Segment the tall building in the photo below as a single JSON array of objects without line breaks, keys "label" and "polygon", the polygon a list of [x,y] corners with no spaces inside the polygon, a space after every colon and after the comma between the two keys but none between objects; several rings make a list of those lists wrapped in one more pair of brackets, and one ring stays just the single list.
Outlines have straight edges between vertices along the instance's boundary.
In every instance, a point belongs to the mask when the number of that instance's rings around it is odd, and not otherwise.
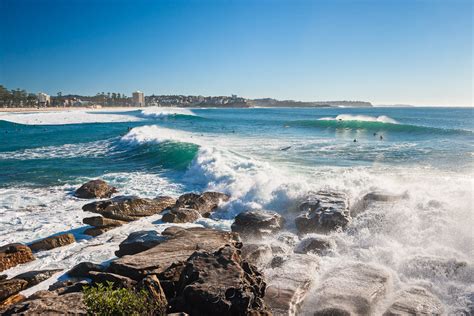
[{"label": "tall building", "polygon": [[39,105],[49,106],[51,100],[49,95],[45,93],[40,92],[39,94],[38,92],[38,101]]},{"label": "tall building", "polygon": [[145,106],[145,102],[144,93],[140,91],[137,91],[132,93],[132,101],[134,106],[138,106],[140,107]]}]

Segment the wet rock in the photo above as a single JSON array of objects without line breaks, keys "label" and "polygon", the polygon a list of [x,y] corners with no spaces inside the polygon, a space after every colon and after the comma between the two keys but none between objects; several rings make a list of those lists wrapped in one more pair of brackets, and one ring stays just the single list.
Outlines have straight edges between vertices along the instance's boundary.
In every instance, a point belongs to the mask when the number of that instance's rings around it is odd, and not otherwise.
[{"label": "wet rock", "polygon": [[106,227],[94,227],[86,229],[83,233],[86,235],[94,237],[96,237],[106,232],[115,228],[116,227],[110,226]]},{"label": "wet rock", "polygon": [[168,211],[163,215],[162,220],[163,222],[170,223],[184,223],[193,222],[200,218],[201,216],[199,212],[193,209],[187,208],[180,208],[176,209],[173,209]]},{"label": "wet rock", "polygon": [[216,209],[221,202],[228,201],[230,197],[225,194],[217,192],[205,192],[202,194],[188,193],[180,196],[176,202],[174,209],[184,208],[193,209],[197,211],[204,217],[208,217],[212,211]]},{"label": "wet rock", "polygon": [[27,287],[28,282],[24,280],[20,279],[7,279],[9,280],[4,280],[0,281],[0,301],[2,301],[18,293]]},{"label": "wet rock", "polygon": [[120,288],[127,288],[131,289],[132,288],[136,285],[136,281],[124,276],[111,273],[91,271],[89,273],[89,277],[92,281],[93,283],[98,284],[96,283],[101,283],[105,284],[109,282],[113,283],[115,287]]},{"label": "wet rock", "polygon": [[24,273],[18,275],[13,278],[16,279],[21,279],[27,281],[27,285],[26,288],[28,288],[38,284],[48,279],[58,272],[62,271],[62,269],[53,269],[51,270],[43,270],[31,271]]},{"label": "wet rock", "polygon": [[138,231],[130,234],[125,240],[121,242],[119,246],[119,250],[115,252],[116,257],[121,257],[127,255],[132,255],[149,249],[153,247],[166,240],[166,237],[162,236],[155,231]]},{"label": "wet rock", "polygon": [[173,264],[177,264],[187,260],[195,251],[200,250],[213,252],[227,244],[236,246],[240,246],[239,237],[233,233],[197,227],[183,230],[178,230],[165,241],[150,249],[133,255],[122,257],[110,263],[108,271],[118,274],[127,276],[133,279],[140,280],[147,274],[158,274],[163,272]]},{"label": "wet rock", "polygon": [[311,252],[319,255],[323,255],[331,249],[335,247],[335,243],[331,239],[326,236],[322,235],[315,235],[308,237],[304,238],[296,247],[294,251],[296,253],[300,253],[305,254]]},{"label": "wet rock", "polygon": [[166,237],[175,235],[176,233],[187,229],[182,227],[176,226],[169,226],[171,227],[167,227],[164,231],[162,231],[161,235]]},{"label": "wet rock", "polygon": [[0,281],[3,280],[7,279],[9,277],[5,274],[1,274],[3,275],[0,275]]},{"label": "wet rock", "polygon": [[11,305],[16,304],[25,300],[26,298],[24,295],[20,294],[15,294],[2,301],[0,301],[0,314],[4,315],[3,314],[3,311],[9,307]]},{"label": "wet rock", "polygon": [[270,245],[266,244],[244,243],[241,249],[241,256],[243,259],[260,268],[266,266],[272,259],[272,249]]},{"label": "wet rock", "polygon": [[245,261],[241,260],[238,250],[231,246],[226,246],[213,253],[207,252],[195,252],[187,261],[180,280],[180,290],[178,298],[170,303],[172,311],[179,311],[188,313],[192,315],[243,315],[263,313],[270,314],[263,300],[266,285],[262,276],[255,267]]},{"label": "wet rock", "polygon": [[74,195],[79,198],[87,199],[102,198],[110,198],[112,194],[117,192],[116,188],[108,185],[105,181],[99,179],[95,180],[92,180],[84,184],[76,190]]},{"label": "wet rock", "polygon": [[232,225],[232,231],[237,232],[243,237],[260,237],[274,233],[281,230],[284,224],[284,220],[279,214],[274,212],[257,210],[243,212],[237,215],[233,224]]},{"label": "wet rock", "polygon": [[106,218],[101,216],[97,216],[93,217],[84,218],[82,223],[96,227],[117,227],[127,223],[126,221],[122,221],[113,219]]},{"label": "wet rock", "polygon": [[146,216],[149,216],[160,213],[175,203],[175,199],[168,197],[159,197],[155,199],[149,199],[132,196],[120,196],[109,200],[90,203],[83,206],[83,211],[91,212],[100,214],[104,217],[117,220],[130,222]]},{"label": "wet rock", "polygon": [[64,234],[48,237],[39,241],[35,242],[32,243],[28,245],[30,249],[34,252],[49,250],[59,247],[60,247],[73,243],[76,241],[74,235],[67,233],[68,234]]},{"label": "wet rock", "polygon": [[264,270],[267,282],[266,294],[264,299],[274,315],[299,315],[301,306],[313,282],[314,276],[319,268],[319,262],[316,257],[307,255],[297,254],[290,254],[292,255],[275,257],[274,261],[277,257],[278,264],[274,264],[273,268]]},{"label": "wet rock", "polygon": [[79,278],[84,277],[88,278],[91,271],[102,272],[106,269],[101,265],[89,262],[81,262],[68,271],[67,273],[70,277],[74,277]]},{"label": "wet rock", "polygon": [[350,222],[351,218],[349,214],[348,203],[346,195],[342,193],[321,191],[316,193],[311,193],[306,200],[299,206],[299,210],[302,214],[295,219],[295,223],[298,231],[300,234],[311,233],[322,233],[324,234],[341,228],[345,228]]},{"label": "wet rock", "polygon": [[444,315],[444,310],[443,305],[438,298],[425,289],[420,287],[411,287],[411,288],[398,292],[390,306],[383,315],[386,316],[411,315]]},{"label": "wet rock", "polygon": [[168,304],[167,299],[158,279],[155,275],[149,275],[143,279],[138,283],[137,290],[145,290],[155,305],[159,306],[158,310],[155,313],[158,315],[165,315],[167,308]]},{"label": "wet rock", "polygon": [[30,248],[24,245],[17,243],[13,244],[10,244],[0,247],[0,271],[3,271],[20,264],[26,263],[35,260],[35,259]]},{"label": "wet rock", "polygon": [[[48,291],[44,291],[49,295],[65,295],[63,294],[82,292],[83,288],[86,286],[90,286],[90,285],[87,281],[83,280],[79,281],[73,280],[66,280],[62,281],[58,281],[53,284],[49,286]],[[53,294],[48,294],[48,293],[52,293]],[[36,295],[37,291],[34,295]],[[30,298],[32,298],[31,295]]]},{"label": "wet rock", "polygon": [[351,208],[351,216],[354,217],[367,209],[371,204],[381,202],[394,202],[409,198],[407,193],[401,194],[395,195],[397,194],[391,194],[384,192],[376,191],[372,192],[366,194],[361,198],[357,201],[354,204]]},{"label": "wet rock", "polygon": [[316,291],[316,299],[312,304],[314,307],[314,315],[318,316],[323,315],[369,315],[373,314],[375,305],[381,301],[390,290],[392,281],[388,272],[380,268],[368,264],[360,263],[353,263],[337,267],[323,276],[322,281]]},{"label": "wet rock", "polygon": [[63,315],[66,313],[70,315],[87,315],[86,308],[83,302],[83,297],[82,293],[71,293],[59,296],[55,295],[47,296],[35,299],[28,299],[7,309],[3,314],[6,315]]},{"label": "wet rock", "polygon": [[427,256],[417,256],[410,258],[402,263],[401,268],[405,275],[419,278],[437,280],[441,278],[449,280],[461,280],[464,282],[474,283],[474,266],[468,262],[462,261],[452,258],[446,258]]}]

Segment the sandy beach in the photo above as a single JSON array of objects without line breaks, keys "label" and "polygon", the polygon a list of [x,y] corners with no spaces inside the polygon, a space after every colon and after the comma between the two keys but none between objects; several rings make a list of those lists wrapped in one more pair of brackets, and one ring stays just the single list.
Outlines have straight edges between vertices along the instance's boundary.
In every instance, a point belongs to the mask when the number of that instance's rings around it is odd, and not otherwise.
[{"label": "sandy beach", "polygon": [[0,108],[0,113],[5,112],[11,113],[12,112],[26,112],[24,113],[33,112],[44,112],[65,111],[129,111],[143,109],[142,107],[103,107],[99,108],[91,107],[49,107],[45,108],[27,107],[23,108],[17,107],[12,108]]}]

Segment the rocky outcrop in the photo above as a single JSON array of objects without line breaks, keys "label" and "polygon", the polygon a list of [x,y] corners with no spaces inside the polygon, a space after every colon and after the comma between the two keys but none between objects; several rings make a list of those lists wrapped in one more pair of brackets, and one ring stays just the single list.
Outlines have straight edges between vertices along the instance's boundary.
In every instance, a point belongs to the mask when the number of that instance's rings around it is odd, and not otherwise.
[{"label": "rocky outcrop", "polygon": [[299,315],[302,303],[313,283],[315,273],[319,268],[319,261],[313,256],[297,254],[293,254],[289,256],[277,256],[274,261],[278,261],[278,264],[274,264],[273,268],[264,270],[267,282],[266,294],[264,300],[270,308],[273,315]]},{"label": "rocky outcrop", "polygon": [[353,263],[337,267],[324,275],[321,282],[316,291],[316,299],[312,304],[314,307],[314,315],[318,316],[323,315],[369,315],[373,314],[375,305],[380,302],[390,290],[392,285],[392,281],[388,272],[378,267],[362,263]]},{"label": "rocky outcrop", "polygon": [[359,199],[355,202],[350,211],[352,217],[354,217],[366,210],[371,205],[375,203],[379,203],[394,202],[409,198],[407,193],[401,194],[393,194],[377,191],[373,191],[375,192],[370,192],[364,195]]},{"label": "rocky outcrop", "polygon": [[328,237],[324,235],[312,235],[314,236],[307,237],[302,240],[297,245],[294,250],[295,253],[299,253],[304,254],[311,252],[319,255],[323,255],[327,253],[331,249],[335,247],[335,242]]},{"label": "rocky outcrop", "polygon": [[106,218],[101,216],[95,216],[93,217],[83,218],[83,223],[91,226],[98,227],[117,227],[127,223],[126,221],[122,221],[113,219]]},{"label": "rocky outcrop", "polygon": [[155,231],[138,231],[130,234],[125,240],[121,242],[119,246],[119,250],[115,252],[116,257],[121,257],[127,255],[132,255],[152,248],[162,242],[166,239],[165,237],[160,235]]},{"label": "rocky outcrop", "polygon": [[81,262],[68,271],[67,274],[71,277],[81,278],[84,277],[88,278],[91,271],[103,272],[105,269],[102,265],[94,264],[96,263],[86,262]]},{"label": "rocky outcrop", "polygon": [[19,279],[27,281],[26,289],[27,288],[28,288],[38,284],[48,279],[58,272],[63,271],[60,269],[55,269],[51,270],[43,270],[31,271],[17,275],[12,279]]},{"label": "rocky outcrop", "polygon": [[248,243],[244,243],[241,249],[241,256],[243,259],[260,268],[264,267],[271,261],[273,252],[271,246],[267,244]]},{"label": "rocky outcrop", "polygon": [[89,274],[89,278],[93,281],[91,282],[95,284],[100,283],[106,284],[110,282],[111,283],[117,288],[127,288],[131,289],[136,285],[136,281],[133,280],[125,276],[115,274],[111,273],[103,272],[90,271]]},{"label": "rocky outcrop", "polygon": [[0,301],[3,301],[12,296],[18,293],[27,287],[28,283],[26,280],[18,279],[7,279],[9,280],[4,280],[0,281]]},{"label": "rocky outcrop", "polygon": [[192,228],[180,230],[171,230],[175,234],[171,234],[165,230],[162,234],[170,236],[167,240],[148,250],[132,255],[122,257],[112,262],[109,267],[109,272],[127,276],[138,281],[148,274],[158,274],[162,273],[171,266],[186,261],[194,252],[199,250],[213,252],[227,244],[236,246],[240,246],[238,235],[233,233],[203,228]]},{"label": "rocky outcrop", "polygon": [[26,263],[35,260],[35,259],[30,248],[24,245],[17,243],[13,244],[10,244],[0,247],[0,271],[3,271],[20,264]]},{"label": "rocky outcrop", "polygon": [[257,237],[257,238],[274,233],[282,229],[284,224],[284,220],[280,214],[274,212],[257,210],[243,212],[237,215],[233,224],[232,225],[232,231],[239,233],[243,237]]},{"label": "rocky outcrop", "polygon": [[397,293],[393,301],[383,315],[386,316],[411,315],[444,315],[444,310],[443,305],[438,298],[425,289],[420,287],[411,287],[411,288],[403,290]]},{"label": "rocky outcrop", "polygon": [[241,260],[238,250],[231,246],[226,246],[215,252],[196,251],[187,261],[180,278],[178,296],[170,302],[171,310],[185,312],[191,315],[241,315],[270,313],[263,300],[266,285],[261,274],[249,263]]},{"label": "rocky outcrop", "polygon": [[149,275],[142,279],[139,283],[137,287],[138,290],[145,290],[148,294],[150,298],[158,309],[154,314],[161,315],[165,315],[167,308],[168,304],[167,299],[158,279],[155,275]]},{"label": "rocky outcrop", "polygon": [[454,258],[445,258],[430,256],[415,256],[406,260],[401,264],[401,268],[406,276],[418,278],[437,280],[444,278],[447,280],[461,280],[464,282],[474,283],[474,266],[466,261],[460,261]]},{"label": "rocky outcrop", "polygon": [[348,208],[349,204],[346,195],[342,193],[320,191],[316,193],[310,193],[306,200],[299,206],[299,211],[302,213],[295,220],[296,228],[300,234],[309,233],[328,233],[335,230],[346,227],[350,223],[351,219]]},{"label": "rocky outcrop", "polygon": [[30,249],[34,252],[49,250],[59,247],[60,247],[73,243],[76,241],[74,235],[67,233],[68,234],[64,234],[48,237],[39,241],[35,242],[32,243],[28,245]]},{"label": "rocky outcrop", "polygon": [[168,197],[159,197],[155,199],[149,199],[132,196],[121,196],[109,200],[90,203],[83,206],[84,211],[96,213],[100,214],[104,217],[111,219],[128,222],[136,220],[146,216],[154,215],[160,213],[175,203],[175,199]]},{"label": "rocky outcrop", "polygon": [[84,234],[92,237],[96,237],[103,234],[104,233],[115,228],[114,226],[108,226],[106,227],[92,227],[87,229],[83,232]]},{"label": "rocky outcrop", "polygon": [[71,293],[58,296],[55,292],[49,292],[45,295],[34,299],[28,299],[18,304],[16,304],[4,311],[2,315],[62,315],[66,314],[73,315],[86,315],[86,308],[83,302],[83,297],[82,293]]},{"label": "rocky outcrop", "polygon": [[217,192],[205,192],[202,194],[188,193],[180,196],[174,205],[173,209],[178,209],[182,208],[189,209],[193,209],[199,212],[200,215],[204,217],[209,217],[210,213],[218,207],[221,202],[225,202],[229,200],[229,196],[225,194]]},{"label": "rocky outcrop", "polygon": [[116,188],[108,185],[105,181],[98,179],[96,180],[92,180],[84,184],[79,188],[75,191],[74,195],[79,198],[87,199],[102,198],[111,198],[112,194],[117,192]]},{"label": "rocky outcrop", "polygon": [[188,208],[174,208],[170,210],[163,214],[162,221],[168,223],[182,223],[193,222],[200,218],[201,214],[196,210]]}]

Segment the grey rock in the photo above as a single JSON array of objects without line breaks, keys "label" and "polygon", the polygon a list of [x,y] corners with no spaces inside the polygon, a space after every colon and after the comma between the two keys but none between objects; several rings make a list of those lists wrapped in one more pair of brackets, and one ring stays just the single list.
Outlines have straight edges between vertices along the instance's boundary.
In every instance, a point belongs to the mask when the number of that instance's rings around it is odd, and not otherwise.
[{"label": "grey rock", "polygon": [[397,293],[393,301],[384,314],[384,316],[418,315],[444,315],[444,307],[437,297],[425,289],[420,287],[412,287],[401,291]]},{"label": "grey rock", "polygon": [[63,270],[61,269],[53,269],[51,270],[43,270],[31,271],[24,273],[18,275],[13,278],[16,279],[21,279],[27,281],[27,288],[31,287],[40,283],[48,279],[55,274]]},{"label": "grey rock", "polygon": [[188,208],[174,208],[170,210],[163,214],[162,221],[166,223],[184,223],[193,222],[200,218],[201,216],[199,212],[197,210]]},{"label": "grey rock", "polygon": [[249,262],[259,268],[265,267],[272,259],[272,254],[273,254],[271,245],[266,244],[244,243],[241,249],[241,257],[245,260]]},{"label": "grey rock", "polygon": [[110,198],[112,194],[117,192],[116,188],[108,185],[105,181],[98,179],[96,180],[92,180],[84,184],[79,188],[75,192],[75,196],[79,198],[87,199],[102,198]]},{"label": "grey rock", "polygon": [[282,229],[284,224],[284,220],[282,216],[275,212],[256,210],[243,212],[237,215],[234,222],[231,227],[232,231],[239,233],[243,237],[260,237],[274,233]]},{"label": "grey rock", "polygon": [[149,249],[153,247],[166,240],[166,237],[162,236],[155,231],[138,231],[130,234],[124,241],[119,244],[119,250],[115,252],[116,257],[121,257],[127,255],[132,255]]},{"label": "grey rock", "polygon": [[3,314],[6,315],[62,315],[66,314],[73,315],[87,315],[86,308],[83,302],[83,297],[82,293],[69,293],[61,296],[53,295],[25,301],[8,308]]},{"label": "grey rock", "polygon": [[323,255],[327,253],[331,249],[335,247],[335,243],[329,237],[322,235],[312,235],[312,236],[304,238],[296,247],[294,251],[296,253],[300,253],[305,254],[311,252],[319,255]]},{"label": "grey rock", "polygon": [[98,264],[93,263],[89,262],[81,262],[68,271],[67,274],[71,277],[80,278],[84,278],[82,277],[88,278],[89,276],[89,272],[92,271],[102,272],[106,269],[104,267]]}]

